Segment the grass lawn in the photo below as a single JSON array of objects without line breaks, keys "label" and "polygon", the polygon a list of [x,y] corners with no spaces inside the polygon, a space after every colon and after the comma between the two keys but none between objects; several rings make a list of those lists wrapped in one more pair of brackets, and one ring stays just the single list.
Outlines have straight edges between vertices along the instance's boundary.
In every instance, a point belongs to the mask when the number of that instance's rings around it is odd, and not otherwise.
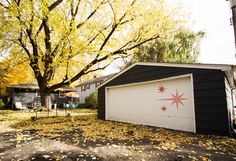
[{"label": "grass lawn", "polygon": [[[31,120],[31,116],[35,116],[35,112],[21,111],[8,111],[6,110],[0,111],[0,160],[15,160],[19,159],[26,160],[110,160],[197,160],[236,160],[236,141],[234,138],[217,136],[199,135],[177,131],[153,127],[108,121],[98,120],[96,110],[80,109],[76,110],[67,111],[67,113],[63,110],[58,110],[58,116],[55,116],[55,110],[48,114],[52,117],[47,117],[47,112],[38,113],[39,118],[35,121]],[[65,115],[70,112],[70,116]]]}]

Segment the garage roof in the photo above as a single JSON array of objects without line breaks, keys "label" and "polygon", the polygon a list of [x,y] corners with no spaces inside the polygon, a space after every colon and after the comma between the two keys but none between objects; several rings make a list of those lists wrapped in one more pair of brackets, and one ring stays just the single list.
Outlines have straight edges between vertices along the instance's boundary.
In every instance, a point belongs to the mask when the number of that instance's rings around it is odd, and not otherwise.
[{"label": "garage roof", "polygon": [[203,64],[199,63],[191,64],[173,63],[157,63],[141,62],[137,62],[133,64],[126,68],[120,72],[116,74],[104,82],[97,88],[99,88],[116,78],[128,70],[132,68],[137,65],[150,66],[156,66],[171,67],[188,68],[205,69],[212,69],[224,71],[226,74],[226,75],[231,87],[234,88],[235,88],[236,82],[236,67],[235,65],[223,64]]}]

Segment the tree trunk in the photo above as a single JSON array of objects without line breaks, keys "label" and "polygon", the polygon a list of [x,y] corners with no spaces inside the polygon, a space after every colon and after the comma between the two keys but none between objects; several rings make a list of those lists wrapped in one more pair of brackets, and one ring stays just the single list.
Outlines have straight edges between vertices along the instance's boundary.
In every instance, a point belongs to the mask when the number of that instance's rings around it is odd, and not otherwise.
[{"label": "tree trunk", "polygon": [[41,105],[47,109],[51,109],[51,98],[50,93],[47,93],[43,91],[40,91],[41,101]]}]

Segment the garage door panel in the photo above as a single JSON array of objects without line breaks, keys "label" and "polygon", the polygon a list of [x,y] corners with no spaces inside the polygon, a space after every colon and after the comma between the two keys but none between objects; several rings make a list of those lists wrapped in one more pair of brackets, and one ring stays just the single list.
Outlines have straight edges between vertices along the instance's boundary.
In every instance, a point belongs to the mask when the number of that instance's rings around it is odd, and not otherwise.
[{"label": "garage door panel", "polygon": [[[142,116],[142,120],[140,120],[134,115],[123,115],[123,118],[117,117],[110,117],[109,120],[117,121],[122,122],[138,124],[154,126],[159,127],[171,129],[185,131],[194,132],[194,126],[192,126],[192,120],[191,118],[187,118],[171,117],[172,116],[166,117],[162,117],[151,119],[150,120],[150,115],[144,116]],[[186,131],[186,126],[189,127]],[[176,123],[177,122],[179,123]]]},{"label": "garage door panel", "polygon": [[191,81],[191,77],[190,76],[186,77],[167,80],[145,83],[138,84],[126,86],[121,86],[109,88],[106,89],[106,119],[111,120],[133,123],[162,127],[173,129],[186,131],[195,132],[195,119],[193,101],[193,91]]},{"label": "garage door panel", "polygon": [[[156,126],[166,128],[177,130],[185,131],[194,132],[194,126],[192,126],[192,119],[176,117],[163,117],[165,118],[158,119],[156,123],[157,123]],[[187,129],[185,128],[188,127]]]}]

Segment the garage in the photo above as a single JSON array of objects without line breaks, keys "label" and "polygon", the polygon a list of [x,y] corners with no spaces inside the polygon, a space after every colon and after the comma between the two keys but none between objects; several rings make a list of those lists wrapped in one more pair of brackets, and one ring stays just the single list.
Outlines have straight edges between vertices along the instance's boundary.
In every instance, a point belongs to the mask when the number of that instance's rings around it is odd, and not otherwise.
[{"label": "garage", "polygon": [[106,95],[107,95],[106,112],[106,119],[109,120],[121,121],[140,124],[162,127],[184,131],[195,132],[195,119],[192,89],[191,76],[186,76],[178,78],[173,78],[166,80],[157,81],[144,83],[140,83],[132,85],[107,88]]},{"label": "garage", "polygon": [[124,122],[165,128],[195,133],[217,134],[224,135],[229,135],[234,131],[233,126],[233,121],[234,116],[233,109],[233,97],[235,100],[235,95],[231,92],[235,87],[234,70],[233,66],[227,65],[209,65],[199,64],[201,65],[185,64],[157,63],[135,63],[102,84],[98,88],[98,102],[99,106],[98,111],[98,118],[100,119]]}]

